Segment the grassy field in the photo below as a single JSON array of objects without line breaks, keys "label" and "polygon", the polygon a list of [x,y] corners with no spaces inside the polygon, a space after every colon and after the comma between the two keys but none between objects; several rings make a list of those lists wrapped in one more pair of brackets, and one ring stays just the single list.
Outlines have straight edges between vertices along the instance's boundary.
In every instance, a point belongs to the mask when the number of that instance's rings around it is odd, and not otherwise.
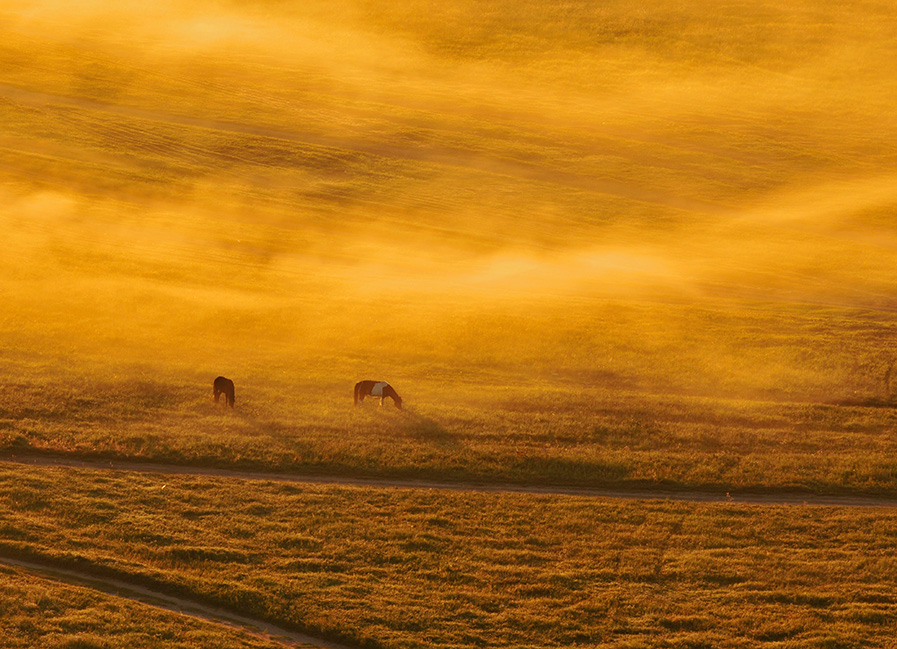
[{"label": "grassy field", "polygon": [[234,649],[272,649],[283,645],[233,631],[228,631],[212,625],[204,625],[178,614],[152,610],[147,607],[100,594],[91,589],[68,585],[34,576],[30,572],[0,567],[0,645],[6,649],[41,646],[56,649],[109,649],[116,647],[153,648],[161,645],[182,649],[195,649],[212,646]]},{"label": "grassy field", "polygon": [[[833,647],[888,646],[896,629],[893,510],[613,501],[566,497],[455,493],[411,490],[307,486],[242,481],[24,468],[4,465],[0,477],[2,516],[0,551],[130,579],[181,595],[185,594],[359,646],[380,647],[645,647]],[[74,601],[45,596],[62,614],[87,596],[74,593]],[[127,631],[114,630],[106,647],[127,646]],[[20,624],[29,603],[22,603],[13,622]]]},{"label": "grassy field", "polygon": [[[897,22],[888,2],[754,2],[539,2],[507,0],[391,3],[213,0],[116,3],[0,0],[0,306],[0,454],[58,454],[295,472],[555,485],[896,495],[897,233],[897,135],[893,75]],[[263,496],[277,501],[234,516],[242,540],[215,511],[246,497],[215,481],[182,481],[184,498],[206,498],[207,517],[150,497],[156,482],[78,475],[75,490],[122,491],[93,522],[78,523],[44,496],[62,493],[63,477],[34,470],[10,509],[4,543],[67,561],[68,552],[233,605],[375,646],[551,645],[638,646],[866,646],[889,628],[891,600],[874,588],[893,582],[887,560],[860,560],[863,550],[889,548],[889,513],[620,504],[501,497],[314,490]],[[313,516],[319,498],[347,517],[326,524],[364,530],[379,498],[402,525],[377,527],[381,567],[360,548],[332,554],[344,531],[305,532],[309,548],[265,538],[250,552],[250,533],[269,513],[287,527],[286,501]],[[150,542],[118,532],[122,517],[151,509],[170,530],[209,518],[223,538],[197,541],[198,555],[177,555],[181,536]],[[350,405],[354,382],[388,379],[405,399],[406,410]],[[415,506],[461,527],[435,525],[418,547],[408,529]],[[220,374],[236,381],[237,406],[232,412],[211,402],[211,381]],[[242,575],[226,586],[205,578],[203,547]],[[408,619],[390,597],[432,596]],[[490,554],[502,540],[526,556],[523,567]],[[557,548],[581,548],[570,581]],[[610,534],[614,516],[652,523]],[[288,573],[306,559],[325,567],[293,580]],[[82,595],[61,586],[57,592],[68,611]],[[588,569],[636,556],[640,567]],[[405,586],[394,565],[418,561]],[[238,566],[263,564],[264,584]],[[54,512],[39,529],[31,507]],[[566,531],[549,529],[548,520],[576,520]],[[523,521],[539,527],[529,548]],[[836,581],[858,581],[840,596]],[[492,511],[478,529],[474,511]],[[78,646],[72,634],[51,641]]]},{"label": "grassy field", "polygon": [[75,386],[47,381],[11,380],[3,389],[1,447],[8,454],[45,453],[303,473],[312,472],[376,477],[648,489],[652,488],[766,492],[792,490],[814,493],[896,494],[897,490],[897,444],[892,433],[896,418],[891,407],[715,398],[575,387],[565,382],[535,384],[523,377],[502,375],[498,386],[484,374],[453,388],[450,394],[426,377],[406,377],[404,385],[410,395],[404,411],[370,402],[355,410],[351,405],[351,384],[273,382],[264,378],[237,393],[237,407],[232,411],[211,400],[211,387],[173,375],[167,380],[81,380]]}]

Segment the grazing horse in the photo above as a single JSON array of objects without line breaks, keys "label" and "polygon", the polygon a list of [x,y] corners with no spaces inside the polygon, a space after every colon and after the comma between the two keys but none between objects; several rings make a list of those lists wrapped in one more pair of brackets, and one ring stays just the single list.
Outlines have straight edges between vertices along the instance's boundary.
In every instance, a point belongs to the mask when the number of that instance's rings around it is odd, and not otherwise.
[{"label": "grazing horse", "polygon": [[381,407],[385,397],[389,397],[393,399],[395,405],[398,409],[402,409],[402,399],[394,389],[387,382],[379,381],[366,380],[356,383],[354,390],[354,402],[356,406],[363,402],[366,396],[379,397]]},{"label": "grazing horse", "polygon": [[219,402],[219,398],[222,393],[225,395],[227,404],[232,408],[234,407],[235,397],[235,390],[233,381],[222,376],[220,376],[215,379],[213,383],[214,399],[216,403]]}]

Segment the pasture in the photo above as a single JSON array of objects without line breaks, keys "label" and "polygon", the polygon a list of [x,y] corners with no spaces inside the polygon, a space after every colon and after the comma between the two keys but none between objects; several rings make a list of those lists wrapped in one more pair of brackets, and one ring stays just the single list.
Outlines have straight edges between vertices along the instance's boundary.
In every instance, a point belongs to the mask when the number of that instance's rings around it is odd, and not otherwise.
[{"label": "pasture", "polygon": [[175,613],[164,613],[140,604],[133,604],[119,597],[111,597],[94,589],[61,583],[56,579],[44,579],[27,571],[4,567],[0,571],[0,603],[3,613],[0,623],[0,641],[3,647],[27,648],[37,646],[75,648],[131,647],[142,649],[163,646],[184,649],[214,646],[230,649],[273,649],[283,645],[233,630],[222,629],[220,625],[202,624]]},{"label": "pasture", "polygon": [[[99,575],[114,577],[193,597],[355,646],[386,647],[716,646],[885,646],[895,632],[894,559],[895,510],[790,506],[758,506],[601,500],[576,497],[461,493],[385,488],[362,488],[38,468],[2,465],[0,479],[3,507],[2,556],[37,557],[63,567],[88,567]],[[91,632],[91,625],[56,622],[58,635]],[[29,605],[51,607],[48,596],[33,595]],[[7,628],[29,623],[20,610]],[[72,605],[52,600],[60,618]]]},{"label": "pasture", "polygon": [[895,412],[882,404],[763,400],[660,393],[579,385],[560,378],[533,381],[528,375],[468,371],[464,381],[404,371],[400,391],[408,397],[403,411],[371,400],[353,408],[352,382],[339,383],[326,370],[303,366],[313,374],[273,380],[260,371],[237,384],[237,408],[213,402],[211,381],[199,374],[118,374],[116,380],[83,375],[74,382],[54,368],[24,372],[30,379],[8,376],[4,384],[0,447],[7,454],[54,454],[280,472],[344,474],[369,477],[612,488],[764,492],[787,491],[824,494],[893,495],[897,492],[897,442],[893,435]]},{"label": "pasture", "polygon": [[[383,488],[305,486],[2,465],[0,548],[12,555],[127,577],[360,647],[546,646],[880,647],[893,632],[891,509],[772,507],[389,489],[391,479],[625,490],[897,497],[897,356],[894,85],[895,19],[887,2],[659,2],[402,1],[84,3],[0,0],[0,445],[0,456],[73,457],[380,479]],[[184,619],[12,567],[0,571],[1,646],[119,647],[130,646],[270,646],[264,639]],[[363,379],[390,382],[404,406],[353,405],[353,385]],[[212,380],[222,374],[237,385],[234,409],[212,399]]]}]

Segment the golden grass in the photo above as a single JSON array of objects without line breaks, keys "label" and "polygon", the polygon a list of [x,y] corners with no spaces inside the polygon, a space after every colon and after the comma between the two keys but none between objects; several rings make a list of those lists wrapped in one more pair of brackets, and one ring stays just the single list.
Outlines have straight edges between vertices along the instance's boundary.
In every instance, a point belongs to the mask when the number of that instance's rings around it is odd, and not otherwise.
[{"label": "golden grass", "polygon": [[[32,353],[8,354],[0,407],[0,446],[7,452],[43,452],[296,472],[319,471],[362,475],[637,488],[883,493],[895,493],[892,387],[884,382],[889,363],[863,354],[882,333],[880,315],[805,307],[772,313],[760,307],[744,312],[740,323],[760,332],[777,323],[777,342],[749,336],[716,344],[716,363],[708,355],[704,337],[733,328],[734,316],[707,309],[666,307],[667,317],[675,313],[680,323],[649,343],[640,322],[655,316],[657,307],[624,305],[593,312],[593,320],[569,321],[553,340],[540,341],[539,313],[493,315],[489,324],[506,333],[503,346],[476,336],[485,315],[459,312],[442,333],[435,324],[424,335],[445,337],[447,348],[419,349],[406,343],[414,332],[393,342],[375,340],[371,331],[342,346],[342,355],[310,353],[297,357],[286,339],[266,350],[235,334],[225,370],[217,357],[219,349],[188,352],[186,346],[160,352],[157,362],[136,363],[100,357],[109,340],[94,340],[95,352],[47,352],[41,364]],[[351,389],[356,379],[388,376],[405,399],[405,412],[370,403],[353,409]],[[211,401],[211,380],[220,372],[237,381],[237,408],[231,411]],[[613,332],[617,340],[604,340],[600,346],[571,345],[597,331]],[[141,344],[162,347],[172,332],[149,332]],[[385,354],[374,371],[365,360],[374,349]],[[545,352],[566,362],[552,365],[544,357]],[[268,343],[278,337],[272,317]],[[596,357],[604,367],[589,367]],[[471,359],[460,368],[456,358]]]},{"label": "golden grass", "polygon": [[746,647],[778,641],[796,647],[839,646],[886,646],[894,632],[894,513],[890,510],[615,501],[581,498],[289,485],[263,482],[29,468],[6,465],[0,480],[3,551],[144,583],[365,647],[433,646],[707,646]]},{"label": "golden grass", "polygon": [[445,386],[445,377],[420,370],[395,383],[406,397],[404,412],[370,400],[361,408],[352,408],[351,381],[328,376],[326,367],[317,368],[317,378],[290,375],[275,381],[259,372],[237,383],[237,406],[233,411],[212,401],[209,377],[190,374],[121,373],[103,382],[87,371],[73,382],[52,368],[38,381],[38,370],[30,366],[27,381],[8,377],[0,410],[0,445],[6,453],[38,452],[294,472],[325,472],[369,476],[587,486],[756,491],[791,490],[821,493],[893,494],[895,490],[893,410],[870,403],[821,403],[716,398],[577,386],[579,375],[539,379],[487,369]]},{"label": "golden grass", "polygon": [[65,585],[54,580],[35,576],[26,571],[3,567],[0,572],[0,645],[6,649],[24,649],[37,646],[59,649],[113,649],[120,648],[149,649],[160,645],[180,649],[192,649],[213,646],[231,649],[270,649],[283,646],[235,631],[191,620],[180,614],[160,610],[97,592],[92,589],[74,585]]},{"label": "golden grass", "polygon": [[[0,448],[283,470],[587,485],[870,493],[895,493],[893,422],[895,207],[894,17],[887,2],[733,2],[716,8],[694,0],[643,6],[624,0],[605,2],[280,2],[116,3],[0,0],[0,226],[4,234],[0,286]],[[413,516],[381,506],[406,527],[379,527],[372,502],[384,493],[309,491],[346,515],[353,534],[376,530],[382,543],[342,555],[326,542],[299,551],[264,537],[259,556],[270,582],[207,583],[194,556],[158,556],[112,531],[147,495],[130,491],[88,525],[99,546],[82,536],[69,511],[37,530],[28,509],[11,511],[43,553],[52,539],[101,563],[137,554],[169,582],[291,621],[386,646],[571,643],[863,646],[887,635],[891,601],[875,586],[891,579],[887,560],[861,561],[862,550],[888,548],[887,514],[602,504],[603,523],[592,522],[593,504],[472,496],[405,495],[397,507],[446,508],[448,520],[505,505],[482,529],[464,522],[470,543],[441,527],[421,541],[408,530]],[[266,514],[232,512],[240,497],[215,482],[222,495],[202,503],[226,540],[201,542],[226,557],[256,557],[215,512],[222,506],[250,532]],[[406,399],[408,412],[350,407],[350,387],[361,378],[389,379]],[[460,611],[456,618],[392,606],[395,594],[421,593]],[[290,609],[293,597],[322,587],[348,615]],[[221,373],[237,383],[237,410],[212,409],[210,381]],[[296,561],[320,560],[325,578],[286,576],[284,550]],[[18,494],[31,503],[59,490],[54,478],[34,477]],[[194,512],[179,504],[152,514],[177,530]],[[639,520],[646,508],[655,519],[611,534],[615,515]],[[568,531],[552,531],[540,514],[577,521]],[[285,535],[286,515],[279,504],[264,504]],[[395,575],[404,561],[419,561],[406,585]],[[557,563],[565,546],[580,549],[570,566]],[[842,596],[834,583],[845,574],[859,575]],[[269,495],[305,507],[305,493]],[[333,544],[350,538],[326,520]],[[465,578],[488,594],[488,602],[465,588]],[[538,527],[533,549],[520,530]],[[431,548],[460,563],[456,574]]]}]

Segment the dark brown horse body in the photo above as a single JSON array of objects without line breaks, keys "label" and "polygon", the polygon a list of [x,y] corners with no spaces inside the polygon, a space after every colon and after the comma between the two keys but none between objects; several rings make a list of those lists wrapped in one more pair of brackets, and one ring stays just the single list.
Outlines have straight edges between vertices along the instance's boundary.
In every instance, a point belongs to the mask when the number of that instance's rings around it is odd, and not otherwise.
[{"label": "dark brown horse body", "polygon": [[387,382],[379,381],[366,380],[356,383],[354,390],[354,402],[356,406],[362,403],[366,397],[371,396],[380,399],[380,405],[383,405],[384,398],[388,397],[392,398],[395,405],[398,409],[402,409],[402,399],[394,389]]},{"label": "dark brown horse body", "polygon": [[214,380],[213,385],[214,399],[216,403],[219,402],[219,398],[222,393],[225,395],[227,405],[233,408],[235,400],[235,390],[233,381],[222,376],[219,376]]}]

